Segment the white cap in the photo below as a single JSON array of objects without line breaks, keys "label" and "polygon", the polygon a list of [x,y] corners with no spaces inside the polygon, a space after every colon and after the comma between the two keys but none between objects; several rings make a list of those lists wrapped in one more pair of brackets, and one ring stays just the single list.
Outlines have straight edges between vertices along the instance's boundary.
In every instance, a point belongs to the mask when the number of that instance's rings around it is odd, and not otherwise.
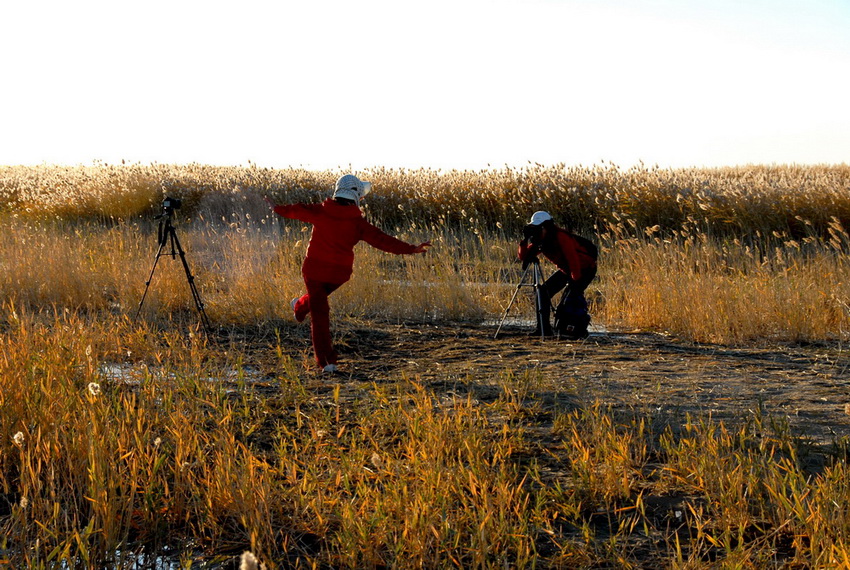
[{"label": "white cap", "polygon": [[538,211],[533,214],[529,223],[532,225],[540,225],[545,222],[552,220],[551,216],[548,212],[544,211]]},{"label": "white cap", "polygon": [[350,173],[339,178],[336,182],[333,198],[342,198],[351,200],[358,204],[360,199],[370,192],[372,186],[370,182],[362,181]]}]

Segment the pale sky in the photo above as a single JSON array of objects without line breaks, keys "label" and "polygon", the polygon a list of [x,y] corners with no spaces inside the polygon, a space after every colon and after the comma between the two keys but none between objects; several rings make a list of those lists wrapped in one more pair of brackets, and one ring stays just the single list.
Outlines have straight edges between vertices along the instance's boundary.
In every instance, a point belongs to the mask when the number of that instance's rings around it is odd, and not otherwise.
[{"label": "pale sky", "polygon": [[756,163],[850,163],[850,0],[394,0],[205,1],[187,0],[1,0],[0,15],[0,164],[90,164],[94,162],[189,163],[344,169],[383,166],[395,168],[475,169],[540,164],[594,165],[604,161],[628,167],[640,161],[665,167],[716,166]]}]

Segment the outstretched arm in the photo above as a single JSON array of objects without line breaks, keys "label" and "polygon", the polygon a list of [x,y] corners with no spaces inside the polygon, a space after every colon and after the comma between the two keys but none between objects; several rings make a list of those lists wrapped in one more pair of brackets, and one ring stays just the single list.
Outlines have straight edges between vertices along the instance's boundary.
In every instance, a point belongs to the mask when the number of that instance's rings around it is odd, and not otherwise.
[{"label": "outstretched arm", "polygon": [[269,197],[264,197],[265,201],[274,212],[282,217],[298,220],[309,223],[313,223],[321,208],[320,204],[300,204],[276,205]]},{"label": "outstretched arm", "polygon": [[376,227],[366,222],[363,228],[362,239],[372,246],[383,251],[396,254],[412,254],[425,253],[431,245],[430,241],[423,242],[417,245],[407,243],[385,233]]}]

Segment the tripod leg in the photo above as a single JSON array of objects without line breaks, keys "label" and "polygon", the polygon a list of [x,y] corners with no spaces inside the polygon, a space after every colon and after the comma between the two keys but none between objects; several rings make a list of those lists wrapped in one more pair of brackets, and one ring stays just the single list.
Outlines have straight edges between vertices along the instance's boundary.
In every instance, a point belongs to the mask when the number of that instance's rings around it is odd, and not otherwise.
[{"label": "tripod leg", "polygon": [[160,240],[159,248],[157,252],[147,282],[146,280],[145,289],[143,295],[138,306],[136,314],[133,320],[134,324],[138,320],[151,283],[154,275],[155,270],[165,245],[165,240]]},{"label": "tripod leg", "polygon": [[529,264],[524,271],[514,291],[512,298],[504,312],[496,332],[493,339],[497,339],[506,318],[509,311],[513,304],[529,270],[531,267]]},{"label": "tripod leg", "polygon": [[535,299],[536,309],[537,325],[540,331],[542,340],[545,339],[546,333],[545,333],[548,323],[548,315],[543,315],[543,309],[544,305],[542,297],[545,293],[542,280],[542,273],[540,269],[539,264],[535,264],[533,277],[534,279]]},{"label": "tripod leg", "polygon": [[173,226],[169,226],[168,228],[173,251],[175,247],[180,257],[183,268],[191,291],[192,297],[199,314],[201,321],[206,333],[209,334],[212,330],[204,308],[204,305],[195,284],[194,277],[191,272],[183,250],[177,237],[176,232]]}]

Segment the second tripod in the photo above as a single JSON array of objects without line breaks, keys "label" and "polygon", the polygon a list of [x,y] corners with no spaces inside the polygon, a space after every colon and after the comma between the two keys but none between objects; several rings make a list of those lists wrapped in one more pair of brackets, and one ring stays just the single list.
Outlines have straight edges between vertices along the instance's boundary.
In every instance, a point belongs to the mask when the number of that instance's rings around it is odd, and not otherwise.
[{"label": "second tripod", "polygon": [[[186,260],[185,252],[182,248],[171,220],[174,210],[179,208],[181,204],[180,200],[172,198],[166,198],[163,203],[163,213],[155,218],[160,220],[158,230],[158,249],[147,281],[145,285],[145,290],[138,307],[135,319],[139,317],[159,260],[164,255],[170,255],[173,259],[179,255],[187,279],[194,303],[199,314],[202,326],[208,335],[212,330],[199,293],[195,284],[195,279]],[[170,252],[166,250],[166,246],[170,246]]]},{"label": "second tripod", "polygon": [[[515,301],[521,287],[531,287],[534,292],[535,309],[537,328],[541,334],[541,338],[545,340],[545,332],[549,327],[549,314],[544,314],[544,306],[548,307],[548,304],[544,304],[542,296],[547,294],[545,289],[539,262],[535,257],[526,267],[516,287],[510,302],[508,306],[505,310],[493,339],[498,338],[509,311]],[[531,283],[525,283],[529,270],[531,273]]]}]

